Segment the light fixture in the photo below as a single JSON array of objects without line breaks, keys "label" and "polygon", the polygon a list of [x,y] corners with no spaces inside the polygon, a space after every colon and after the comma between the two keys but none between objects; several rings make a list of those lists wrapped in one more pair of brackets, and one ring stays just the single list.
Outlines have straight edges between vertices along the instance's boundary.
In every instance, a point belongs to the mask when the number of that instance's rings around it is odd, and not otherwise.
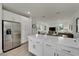
[{"label": "light fixture", "polygon": [[27,14],[31,14],[30,10],[29,12],[28,10]]}]

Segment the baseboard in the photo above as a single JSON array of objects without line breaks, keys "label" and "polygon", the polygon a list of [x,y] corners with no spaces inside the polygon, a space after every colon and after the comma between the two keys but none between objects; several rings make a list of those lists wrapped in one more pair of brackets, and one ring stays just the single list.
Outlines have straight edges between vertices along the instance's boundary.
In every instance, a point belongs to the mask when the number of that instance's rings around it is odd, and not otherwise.
[{"label": "baseboard", "polygon": [[20,44],[22,45],[28,43],[28,41],[27,41],[23,43]]}]

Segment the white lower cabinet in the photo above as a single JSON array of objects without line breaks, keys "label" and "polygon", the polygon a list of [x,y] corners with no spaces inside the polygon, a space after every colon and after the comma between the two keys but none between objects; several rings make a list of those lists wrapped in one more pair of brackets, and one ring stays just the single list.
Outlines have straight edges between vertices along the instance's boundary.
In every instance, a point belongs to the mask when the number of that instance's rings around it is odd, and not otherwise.
[{"label": "white lower cabinet", "polygon": [[56,56],[57,55],[56,52],[57,48],[56,50],[56,45],[55,45],[51,43],[44,43],[44,56]]},{"label": "white lower cabinet", "polygon": [[61,50],[62,51],[58,50],[57,52],[57,56],[72,56],[72,54],[70,54],[65,51]]},{"label": "white lower cabinet", "polygon": [[44,44],[44,56],[54,56],[54,50],[55,50],[53,46],[51,45],[53,44],[45,43]]},{"label": "white lower cabinet", "polygon": [[28,46],[29,53],[30,52],[34,54],[36,53],[35,48],[36,50],[35,42],[31,39],[29,39]]},{"label": "white lower cabinet", "polygon": [[30,39],[29,40],[29,44],[28,42],[29,49],[28,50],[32,53],[38,56],[42,56],[43,55],[43,51],[42,42]]},{"label": "white lower cabinet", "polygon": [[73,48],[66,46],[62,45],[64,46],[56,44],[51,42],[47,42],[42,40],[40,40],[33,38],[35,39],[31,38],[29,40],[29,44],[28,45],[29,49],[28,50],[32,53],[38,56],[78,56],[79,54],[79,49],[75,48]]},{"label": "white lower cabinet", "polygon": [[35,46],[36,50],[35,48],[36,52],[35,54],[39,56],[42,56],[43,54],[43,49],[42,45],[43,47],[42,42],[38,41],[35,42]]},{"label": "white lower cabinet", "polygon": [[61,51],[58,55],[61,56],[74,56],[72,55]]},{"label": "white lower cabinet", "polygon": [[64,46],[61,47],[60,56],[78,56],[79,54],[79,50],[75,48]]}]

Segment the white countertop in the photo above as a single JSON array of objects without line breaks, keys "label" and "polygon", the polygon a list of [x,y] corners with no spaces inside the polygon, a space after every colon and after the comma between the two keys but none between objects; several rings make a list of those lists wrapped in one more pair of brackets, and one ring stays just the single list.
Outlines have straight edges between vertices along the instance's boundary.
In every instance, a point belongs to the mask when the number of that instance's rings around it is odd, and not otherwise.
[{"label": "white countertop", "polygon": [[[45,41],[48,42],[58,44],[71,47],[75,48],[79,48],[79,40],[72,38],[66,38],[55,36],[42,35],[37,35],[39,34],[35,35],[27,36],[30,38],[34,38],[38,40],[42,40],[40,41],[44,40],[45,43]],[[76,40],[76,42],[73,41]]]}]

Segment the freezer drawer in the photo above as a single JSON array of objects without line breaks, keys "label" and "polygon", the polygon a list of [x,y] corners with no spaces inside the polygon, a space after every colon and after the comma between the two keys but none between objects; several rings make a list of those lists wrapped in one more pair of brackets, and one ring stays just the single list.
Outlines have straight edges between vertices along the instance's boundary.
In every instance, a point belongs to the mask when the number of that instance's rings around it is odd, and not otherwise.
[{"label": "freezer drawer", "polygon": [[19,46],[21,42],[20,37],[21,39],[21,34],[15,33],[17,34],[13,34],[13,47]]},{"label": "freezer drawer", "polygon": [[6,39],[4,41],[4,51],[6,51],[12,48],[12,40],[11,35],[6,35]]}]

